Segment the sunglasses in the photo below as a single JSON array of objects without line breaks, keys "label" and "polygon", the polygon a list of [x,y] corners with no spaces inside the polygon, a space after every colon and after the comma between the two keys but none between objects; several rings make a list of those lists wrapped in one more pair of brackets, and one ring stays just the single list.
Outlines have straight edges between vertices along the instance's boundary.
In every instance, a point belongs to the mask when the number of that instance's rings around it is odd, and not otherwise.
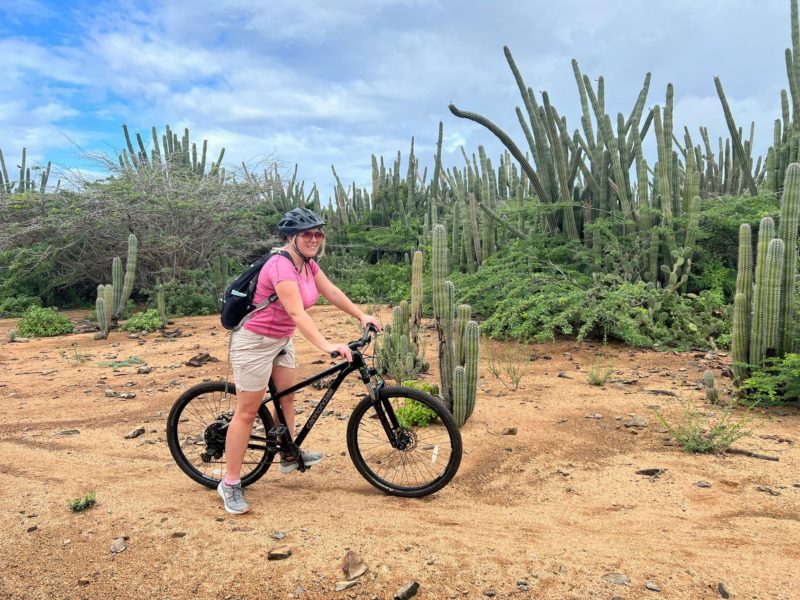
[{"label": "sunglasses", "polygon": [[298,235],[305,241],[321,241],[325,239],[325,233],[322,231],[304,231]]}]

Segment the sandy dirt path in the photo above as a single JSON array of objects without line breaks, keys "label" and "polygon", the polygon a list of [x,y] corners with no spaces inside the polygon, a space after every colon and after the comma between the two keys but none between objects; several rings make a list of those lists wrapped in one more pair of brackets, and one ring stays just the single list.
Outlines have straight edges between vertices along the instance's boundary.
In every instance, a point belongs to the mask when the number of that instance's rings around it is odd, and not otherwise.
[{"label": "sandy dirt path", "polygon": [[[346,453],[346,419],[364,389],[353,376],[329,406],[336,412],[319,420],[306,445],[326,453],[324,462],[305,473],[282,476],[274,468],[247,491],[253,512],[238,518],[225,513],[215,492],[195,484],[174,465],[165,441],[165,417],[178,395],[196,383],[225,377],[226,337],[215,316],[176,319],[184,336],[172,339],[153,334],[136,339],[114,331],[106,341],[95,341],[90,333],[16,343],[5,342],[14,320],[0,320],[0,481],[3,509],[0,513],[0,596],[11,598],[388,598],[411,580],[420,583],[416,598],[721,598],[800,598],[797,570],[800,563],[800,411],[794,408],[771,409],[754,416],[752,435],[734,446],[779,458],[778,462],[737,455],[689,455],[673,444],[654,414],[659,410],[676,420],[686,400],[714,413],[697,384],[706,369],[714,369],[725,399],[729,396],[728,357],[695,352],[681,354],[634,351],[624,347],[566,341],[535,345],[484,343],[476,412],[462,430],[465,454],[459,473],[446,489],[421,500],[385,496],[359,476]],[[354,322],[328,307],[315,307],[313,315],[329,338],[358,338]],[[337,582],[346,580],[340,563],[348,550],[353,550],[369,569],[352,588],[335,592]],[[299,337],[296,341],[301,374],[311,374],[326,357]],[[98,505],[73,514],[65,503],[94,489]],[[153,370],[139,375],[136,365],[113,369],[100,362],[140,357]],[[602,364],[614,368],[607,384],[589,385],[586,373]],[[204,351],[220,360],[193,369],[185,361]],[[267,561],[269,550],[288,545],[293,554],[285,560]],[[322,393],[314,391],[299,396],[297,406],[308,408]],[[126,535],[126,550],[113,554],[112,541]],[[516,390],[508,371],[516,367],[523,376]],[[140,425],[147,433],[132,440],[123,436]],[[635,473],[640,469],[663,469],[655,478]],[[107,397],[106,391],[135,393],[134,398]]]}]

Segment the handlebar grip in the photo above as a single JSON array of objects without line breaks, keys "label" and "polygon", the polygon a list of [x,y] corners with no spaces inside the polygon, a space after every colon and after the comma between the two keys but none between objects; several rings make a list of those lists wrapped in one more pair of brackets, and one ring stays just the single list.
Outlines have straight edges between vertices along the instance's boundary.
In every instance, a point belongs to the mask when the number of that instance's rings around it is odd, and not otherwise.
[{"label": "handlebar grip", "polygon": [[337,351],[333,351],[335,352],[330,353],[331,358],[337,358],[341,356],[341,354]]}]

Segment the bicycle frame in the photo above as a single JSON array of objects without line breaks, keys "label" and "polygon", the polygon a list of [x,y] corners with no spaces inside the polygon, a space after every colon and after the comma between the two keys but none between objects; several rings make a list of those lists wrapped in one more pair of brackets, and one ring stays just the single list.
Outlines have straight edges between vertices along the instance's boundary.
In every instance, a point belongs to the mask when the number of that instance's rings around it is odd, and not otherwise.
[{"label": "bicycle frame", "polygon": [[[274,405],[280,426],[286,429],[285,435],[289,447],[281,448],[282,452],[298,453],[301,471],[305,469],[302,463],[302,455],[297,451],[347,376],[356,371],[360,372],[360,378],[367,388],[374,406],[379,406],[380,390],[384,384],[383,380],[378,376],[375,386],[370,385],[371,379],[378,374],[376,369],[367,365],[362,354],[356,350],[352,351],[353,362],[343,361],[300,382],[284,390],[278,392],[270,379],[268,392],[261,404],[265,407],[271,401]],[[280,402],[282,398],[337,373],[336,378],[330,383],[321,399],[295,438],[288,429],[286,418]],[[396,437],[394,432],[399,426],[391,405],[376,411],[392,445],[395,445]],[[269,444],[269,438],[251,435],[252,440]],[[263,448],[249,443],[247,448],[258,449]]]}]

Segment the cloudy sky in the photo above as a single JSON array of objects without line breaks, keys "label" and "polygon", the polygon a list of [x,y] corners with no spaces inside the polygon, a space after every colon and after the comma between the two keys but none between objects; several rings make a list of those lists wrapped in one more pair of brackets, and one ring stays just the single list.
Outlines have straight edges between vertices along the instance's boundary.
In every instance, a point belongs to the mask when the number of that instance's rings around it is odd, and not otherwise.
[{"label": "cloudy sky", "polygon": [[62,169],[98,170],[80,158],[81,150],[113,154],[124,146],[122,123],[150,141],[150,127],[189,128],[194,141],[207,140],[214,159],[222,146],[229,166],[276,160],[287,170],[297,162],[301,179],[317,182],[325,198],[332,195],[332,164],[344,182],[370,186],[370,154],[393,158],[400,149],[405,159],[413,135],[418,155],[428,164],[434,153],[438,123],[444,122],[446,165],[462,165],[460,146],[473,153],[481,143],[496,158],[501,148],[487,130],[449,114],[448,103],[482,114],[504,127],[522,147],[525,141],[513,110],[521,101],[501,48],[508,44],[529,87],[550,92],[551,100],[573,129],[578,127],[579,99],[569,60],[576,58],[585,74],[605,77],[608,112],[629,114],[647,71],[654,74],[647,106],[663,102],[667,82],[675,84],[676,129],[688,126],[698,140],[698,126],[707,126],[714,137],[727,134],[712,77],[720,75],[739,126],[756,121],[757,151],[764,153],[770,141],[773,121],[780,113],[780,90],[787,86],[783,51],[790,45],[789,0],[506,0],[502,2],[414,0],[266,0],[151,0],[110,2],[57,0],[0,0],[0,146],[11,170],[25,147],[33,161],[51,161]]}]

